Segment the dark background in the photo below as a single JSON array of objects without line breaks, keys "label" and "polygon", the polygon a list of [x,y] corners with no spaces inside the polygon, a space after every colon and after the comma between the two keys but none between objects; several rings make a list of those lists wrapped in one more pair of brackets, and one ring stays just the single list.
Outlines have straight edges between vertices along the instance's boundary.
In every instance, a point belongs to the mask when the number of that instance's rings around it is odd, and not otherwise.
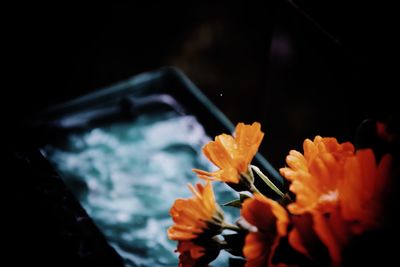
[{"label": "dark background", "polygon": [[264,3],[248,3],[244,1],[192,2],[144,3],[80,5],[25,4],[15,9],[16,13],[9,22],[18,26],[11,30],[11,70],[15,70],[11,87],[7,87],[12,105],[12,116],[7,111],[7,116],[13,124],[47,107],[112,84],[136,74],[157,69],[163,66],[176,66],[182,69],[189,77],[234,123],[260,121],[266,134],[261,151],[276,168],[283,166],[285,156],[291,148],[301,149],[302,141],[318,134],[325,136],[335,136],[342,141],[352,140],[357,127],[362,120],[373,117],[385,119],[388,115],[393,113],[395,100],[393,86],[389,81],[389,64],[392,58],[391,37],[394,33],[389,30],[393,25],[390,19],[388,6],[367,4],[361,1],[293,1],[271,0]]},{"label": "dark background", "polygon": [[[117,4],[54,4],[22,3],[3,8],[2,39],[4,59],[3,68],[2,128],[17,145],[30,138],[30,132],[21,131],[20,126],[36,113],[48,107],[96,90],[143,72],[155,70],[164,66],[180,67],[188,76],[234,123],[260,121],[266,134],[260,150],[276,168],[283,166],[285,157],[290,149],[300,149],[304,139],[319,135],[336,137],[341,141],[353,141],[358,125],[366,118],[386,120],[398,114],[395,77],[397,65],[393,40],[397,33],[391,12],[394,8],[382,3],[369,4],[364,1],[347,1],[269,0],[262,4],[242,1],[201,1],[179,3],[175,1]],[[60,259],[66,259],[65,266],[79,266],[70,263],[82,262],[82,266],[91,266],[74,257],[80,236],[90,232],[85,228],[73,228],[77,236],[71,236],[64,223],[74,209],[67,208],[63,194],[53,190],[50,181],[31,177],[48,177],[43,166],[34,162],[41,160],[38,154],[17,154],[10,164],[5,163],[8,183],[3,186],[2,193],[10,193],[14,196],[5,202],[14,211],[5,215],[4,220],[10,224],[5,230],[11,237],[7,252],[16,267],[20,261],[42,266],[44,260],[53,256],[60,267]],[[101,250],[103,243],[90,239],[94,236],[87,235],[85,240]],[[94,254],[90,259],[102,260]],[[93,266],[103,266],[96,261]],[[49,266],[55,266],[49,259]]]}]

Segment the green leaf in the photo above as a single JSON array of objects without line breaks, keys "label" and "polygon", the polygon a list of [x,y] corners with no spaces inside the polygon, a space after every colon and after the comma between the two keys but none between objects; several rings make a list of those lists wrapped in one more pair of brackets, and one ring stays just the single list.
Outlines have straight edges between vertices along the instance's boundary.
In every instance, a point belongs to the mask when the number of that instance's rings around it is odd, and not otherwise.
[{"label": "green leaf", "polygon": [[239,208],[241,208],[241,203],[242,203],[240,199],[237,199],[230,201],[221,205],[225,206],[229,206]]},{"label": "green leaf", "polygon": [[242,206],[242,202],[243,204],[244,200],[250,197],[249,195],[243,193],[239,193],[239,199],[236,199],[223,204],[221,205],[226,206],[230,206],[238,208],[241,208]]},{"label": "green leaf", "polygon": [[264,181],[266,185],[270,188],[277,194],[281,197],[285,196],[284,195],[284,194],[269,178],[264,174],[262,172],[257,166],[251,165],[250,164],[251,169],[255,171],[258,176]]}]

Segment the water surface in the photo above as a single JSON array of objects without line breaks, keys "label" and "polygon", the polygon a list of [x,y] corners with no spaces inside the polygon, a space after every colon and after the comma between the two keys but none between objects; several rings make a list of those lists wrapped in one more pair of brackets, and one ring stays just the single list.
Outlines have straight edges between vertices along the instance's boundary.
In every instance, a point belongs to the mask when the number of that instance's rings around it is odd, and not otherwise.
[{"label": "water surface", "polygon": [[[200,181],[190,169],[195,168],[209,170],[213,168],[201,153],[202,146],[210,140],[203,128],[193,116],[181,116],[171,112],[139,115],[134,121],[113,124],[70,135],[62,146],[47,146],[44,150],[50,160],[54,163],[64,179],[88,213],[105,235],[109,242],[124,259],[127,267],[138,266],[177,266],[178,253],[174,253],[176,242],[168,240],[165,230],[173,224],[168,212],[177,197],[191,197],[186,183],[195,183]],[[214,183],[217,201],[222,203],[234,198],[234,193],[225,184]],[[223,254],[211,265],[216,266],[227,266],[227,254]],[[226,216],[231,222],[239,214],[232,208],[226,208]]]}]

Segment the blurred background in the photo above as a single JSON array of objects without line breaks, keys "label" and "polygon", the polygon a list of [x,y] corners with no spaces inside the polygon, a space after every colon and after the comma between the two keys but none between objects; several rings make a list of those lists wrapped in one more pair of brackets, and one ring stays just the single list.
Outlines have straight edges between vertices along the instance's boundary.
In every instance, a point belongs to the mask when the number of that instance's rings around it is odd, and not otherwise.
[{"label": "blurred background", "polygon": [[[396,76],[395,44],[391,41],[397,33],[391,10],[397,10],[383,4],[354,1],[269,0],[262,3],[243,1],[165,1],[161,3],[153,1],[104,4],[22,3],[3,9],[2,43],[6,45],[3,52],[8,60],[2,61],[7,82],[3,82],[2,120],[6,134],[13,136],[17,144],[30,137],[29,133],[21,132],[19,126],[34,114],[52,106],[111,85],[134,75],[168,66],[178,67],[209,97],[233,123],[260,121],[265,134],[260,151],[276,169],[282,167],[289,149],[301,150],[303,140],[317,135],[337,137],[341,141],[353,141],[358,125],[367,118],[386,120],[398,115],[395,80]],[[22,260],[21,253],[25,255],[25,261],[43,266],[43,258],[52,256],[61,258],[58,247],[75,247],[81,244],[66,244],[58,228],[64,229],[69,227],[64,217],[56,217],[69,212],[62,195],[52,193],[49,180],[40,180],[40,186],[32,178],[42,177],[47,165],[28,160],[17,153],[18,161],[4,164],[14,175],[2,189],[14,195],[8,202],[15,213],[7,214],[12,243],[5,240],[15,267]],[[48,207],[57,211],[57,216],[45,214]],[[88,240],[90,244],[104,244],[104,240]],[[80,231],[91,238],[85,225]],[[102,255],[102,247],[96,252]]]},{"label": "blurred background", "polygon": [[285,156],[290,149],[300,149],[304,138],[313,138],[316,134],[338,137],[341,141],[352,140],[358,125],[366,118],[384,118],[393,113],[394,94],[389,85],[390,74],[386,70],[392,54],[389,29],[392,24],[387,20],[389,7],[344,1],[270,0],[263,3],[248,3],[244,1],[211,1],[147,3],[131,2],[124,4],[70,5],[25,4],[12,19],[19,25],[11,33],[13,62],[11,68],[17,70],[10,92],[15,112],[11,122],[19,121],[34,113],[47,107],[110,85],[140,73],[157,69],[163,66],[175,66],[181,69],[228,117],[234,123],[260,121],[266,134],[261,151],[276,168],[283,166]]}]

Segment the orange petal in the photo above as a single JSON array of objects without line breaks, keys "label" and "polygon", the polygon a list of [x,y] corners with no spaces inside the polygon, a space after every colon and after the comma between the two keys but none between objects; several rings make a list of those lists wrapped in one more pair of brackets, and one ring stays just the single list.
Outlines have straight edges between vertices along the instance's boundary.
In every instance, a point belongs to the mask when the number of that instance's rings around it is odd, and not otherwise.
[{"label": "orange petal", "polygon": [[244,217],[244,219],[257,228],[257,232],[248,234],[246,238],[243,250],[244,256],[248,259],[246,266],[265,266],[272,263],[271,262],[273,255],[281,237],[286,235],[288,223],[289,222],[288,215],[284,208],[274,201],[259,194],[255,194],[254,198],[245,200],[240,214]]}]

